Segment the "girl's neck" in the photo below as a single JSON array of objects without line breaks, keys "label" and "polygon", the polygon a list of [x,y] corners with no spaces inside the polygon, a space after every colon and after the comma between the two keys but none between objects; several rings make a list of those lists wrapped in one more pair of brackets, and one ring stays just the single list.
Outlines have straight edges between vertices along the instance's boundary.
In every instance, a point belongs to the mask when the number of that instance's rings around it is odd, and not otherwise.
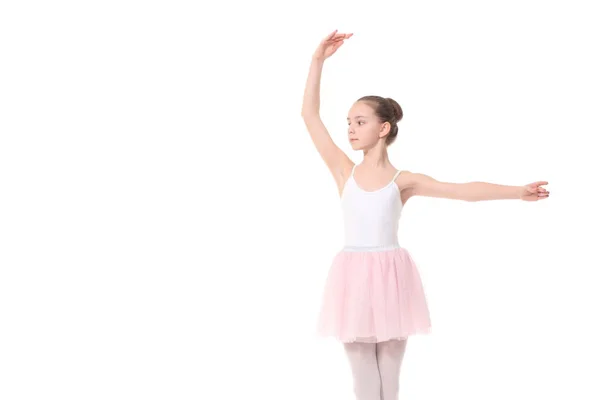
[{"label": "girl's neck", "polygon": [[385,148],[381,150],[377,149],[378,148],[373,148],[373,149],[365,151],[362,163],[369,168],[385,168],[391,166],[390,160],[389,160],[387,151]]}]

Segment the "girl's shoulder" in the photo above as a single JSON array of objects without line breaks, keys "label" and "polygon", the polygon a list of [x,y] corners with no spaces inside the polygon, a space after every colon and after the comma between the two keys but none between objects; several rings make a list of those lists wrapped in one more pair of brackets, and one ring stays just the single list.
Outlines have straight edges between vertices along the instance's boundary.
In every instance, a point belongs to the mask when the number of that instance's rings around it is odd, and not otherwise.
[{"label": "girl's shoulder", "polygon": [[401,191],[405,189],[409,189],[413,184],[416,176],[417,174],[409,170],[398,169],[397,178],[396,176],[395,182],[400,190]]}]

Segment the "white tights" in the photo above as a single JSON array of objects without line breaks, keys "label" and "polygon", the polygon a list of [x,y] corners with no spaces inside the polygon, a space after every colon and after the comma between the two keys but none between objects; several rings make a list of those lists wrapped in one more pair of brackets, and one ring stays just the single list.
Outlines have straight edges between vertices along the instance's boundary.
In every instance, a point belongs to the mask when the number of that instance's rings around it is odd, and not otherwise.
[{"label": "white tights", "polygon": [[397,400],[399,391],[399,379],[401,363],[404,357],[407,342],[407,338],[403,340],[393,340],[375,343],[356,342],[348,343],[344,343],[344,349],[350,364],[352,374],[354,383],[354,392],[356,396],[356,400]]}]

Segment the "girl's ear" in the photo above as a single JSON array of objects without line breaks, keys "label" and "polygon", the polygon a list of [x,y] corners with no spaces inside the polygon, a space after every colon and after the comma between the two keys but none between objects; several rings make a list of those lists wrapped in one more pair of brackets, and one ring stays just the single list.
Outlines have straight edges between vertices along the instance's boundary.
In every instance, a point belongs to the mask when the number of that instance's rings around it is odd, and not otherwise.
[{"label": "girl's ear", "polygon": [[387,133],[389,133],[391,129],[391,125],[389,122],[385,122],[381,125],[380,132],[380,137],[383,137],[387,135]]}]

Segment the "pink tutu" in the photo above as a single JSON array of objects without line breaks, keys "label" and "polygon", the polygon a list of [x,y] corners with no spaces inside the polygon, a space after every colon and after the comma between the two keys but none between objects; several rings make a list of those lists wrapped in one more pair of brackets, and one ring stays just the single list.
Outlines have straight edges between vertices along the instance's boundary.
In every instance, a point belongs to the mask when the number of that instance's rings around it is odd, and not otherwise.
[{"label": "pink tutu", "polygon": [[390,249],[375,251],[357,251],[344,249],[336,255],[331,266],[325,283],[320,312],[317,325],[317,335],[322,337],[331,336],[342,342],[379,342],[395,339],[404,339],[411,335],[431,333],[431,323],[427,302],[420,275],[412,258],[406,249],[398,247]]}]

